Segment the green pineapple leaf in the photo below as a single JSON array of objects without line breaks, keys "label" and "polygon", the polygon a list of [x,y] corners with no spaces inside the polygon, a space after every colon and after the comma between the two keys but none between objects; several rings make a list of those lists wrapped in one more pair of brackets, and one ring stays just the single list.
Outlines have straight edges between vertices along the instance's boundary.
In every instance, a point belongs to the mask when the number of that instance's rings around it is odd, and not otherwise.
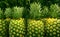
[{"label": "green pineapple leaf", "polygon": [[56,4],[52,4],[50,7],[50,17],[57,18],[58,18],[58,13],[59,15],[60,10],[59,6]]},{"label": "green pineapple leaf", "polygon": [[41,17],[41,12],[42,14],[41,9],[41,5],[40,4],[35,2],[35,3],[30,4],[30,17],[34,19],[40,19]]},{"label": "green pineapple leaf", "polygon": [[42,17],[45,18],[49,17],[49,10],[47,6],[44,6],[42,10]]},{"label": "green pineapple leaf", "polygon": [[0,19],[4,18],[3,17],[3,12],[0,7]]},{"label": "green pineapple leaf", "polygon": [[25,8],[22,7],[17,7],[17,6],[13,8],[13,16],[12,14],[13,18],[21,18],[23,16],[22,12],[23,14],[23,9]]},{"label": "green pineapple leaf", "polygon": [[5,18],[11,18],[12,14],[12,9],[10,8],[6,8],[4,15],[7,17]]}]

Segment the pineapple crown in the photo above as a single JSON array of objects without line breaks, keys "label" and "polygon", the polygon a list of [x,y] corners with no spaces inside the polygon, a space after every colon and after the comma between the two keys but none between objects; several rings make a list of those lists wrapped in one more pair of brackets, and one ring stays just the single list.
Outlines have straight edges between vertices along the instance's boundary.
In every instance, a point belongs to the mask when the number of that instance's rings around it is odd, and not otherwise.
[{"label": "pineapple crown", "polygon": [[49,10],[50,14],[50,17],[57,18],[60,11],[60,9],[58,5],[56,4],[52,4],[50,7],[50,12]]},{"label": "pineapple crown", "polygon": [[41,16],[41,12],[42,14],[41,9],[41,5],[39,3],[33,2],[35,3],[30,4],[30,17],[33,19],[39,19]]},{"label": "pineapple crown", "polygon": [[0,19],[4,18],[3,17],[3,12],[0,7]]},{"label": "pineapple crown", "polygon": [[12,12],[11,8],[6,8],[4,15],[7,17],[5,18],[11,18],[12,14]]},{"label": "pineapple crown", "polygon": [[17,7],[17,6],[13,8],[13,16],[12,14],[13,18],[17,18],[17,19],[22,17],[23,16],[22,12],[23,14],[23,9],[25,8],[22,7]]},{"label": "pineapple crown", "polygon": [[49,17],[49,10],[47,6],[44,6],[42,10],[42,17],[47,18],[45,17]]}]

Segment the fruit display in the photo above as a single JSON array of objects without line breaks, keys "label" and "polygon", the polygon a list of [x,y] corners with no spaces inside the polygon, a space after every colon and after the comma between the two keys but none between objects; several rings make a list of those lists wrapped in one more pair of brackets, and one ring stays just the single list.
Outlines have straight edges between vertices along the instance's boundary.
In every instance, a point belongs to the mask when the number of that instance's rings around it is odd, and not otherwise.
[{"label": "fruit display", "polygon": [[60,37],[60,1],[59,3],[60,0],[0,0],[0,37]]}]

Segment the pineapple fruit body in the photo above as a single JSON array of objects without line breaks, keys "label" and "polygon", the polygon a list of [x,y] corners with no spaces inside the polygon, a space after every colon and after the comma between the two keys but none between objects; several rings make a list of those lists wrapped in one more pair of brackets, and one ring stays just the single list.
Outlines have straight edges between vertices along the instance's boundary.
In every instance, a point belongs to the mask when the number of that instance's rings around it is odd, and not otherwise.
[{"label": "pineapple fruit body", "polygon": [[18,19],[11,19],[9,26],[9,36],[12,37],[24,37],[25,33],[25,30],[24,19],[22,18]]},{"label": "pineapple fruit body", "polygon": [[6,27],[5,20],[1,19],[0,20],[0,37],[7,37],[7,35],[6,32],[7,34]]},{"label": "pineapple fruit body", "polygon": [[29,19],[28,22],[27,32],[28,30],[27,35],[27,37],[43,37],[44,35],[44,24],[41,20],[37,20]]},{"label": "pineapple fruit body", "polygon": [[60,19],[51,18],[47,18],[49,19],[46,19],[45,29],[46,33],[46,37],[60,37]]}]

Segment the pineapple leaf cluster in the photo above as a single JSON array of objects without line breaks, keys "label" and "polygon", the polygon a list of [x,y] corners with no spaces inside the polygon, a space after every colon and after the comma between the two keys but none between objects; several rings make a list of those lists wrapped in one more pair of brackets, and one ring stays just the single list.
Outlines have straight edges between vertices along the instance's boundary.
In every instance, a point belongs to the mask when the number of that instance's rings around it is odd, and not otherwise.
[{"label": "pineapple leaf cluster", "polygon": [[49,17],[49,10],[47,6],[44,6],[42,12],[42,17],[44,18]]},{"label": "pineapple leaf cluster", "polygon": [[0,7],[0,19],[4,18],[3,17],[3,12]]},{"label": "pineapple leaf cluster", "polygon": [[59,8],[58,4],[53,4],[49,7],[51,8],[49,8],[46,6],[43,7],[41,16],[44,18],[50,18],[48,17],[53,18],[59,18],[60,14],[60,6]]},{"label": "pineapple leaf cluster", "polygon": [[12,9],[10,8],[6,8],[4,15],[7,17],[5,18],[11,18],[12,16]]},{"label": "pineapple leaf cluster", "polygon": [[41,15],[42,11],[41,13],[41,5],[40,4],[35,2],[35,3],[30,4],[30,14],[31,18],[35,19],[39,19]]},{"label": "pineapple leaf cluster", "polygon": [[60,7],[56,4],[52,4],[50,7],[50,12],[49,10],[50,14],[50,17],[57,18],[58,18],[58,14],[60,13]]},{"label": "pineapple leaf cluster", "polygon": [[13,8],[13,13],[12,17],[15,18],[21,18],[23,14],[23,9],[25,8],[21,7],[17,7],[17,6]]}]

